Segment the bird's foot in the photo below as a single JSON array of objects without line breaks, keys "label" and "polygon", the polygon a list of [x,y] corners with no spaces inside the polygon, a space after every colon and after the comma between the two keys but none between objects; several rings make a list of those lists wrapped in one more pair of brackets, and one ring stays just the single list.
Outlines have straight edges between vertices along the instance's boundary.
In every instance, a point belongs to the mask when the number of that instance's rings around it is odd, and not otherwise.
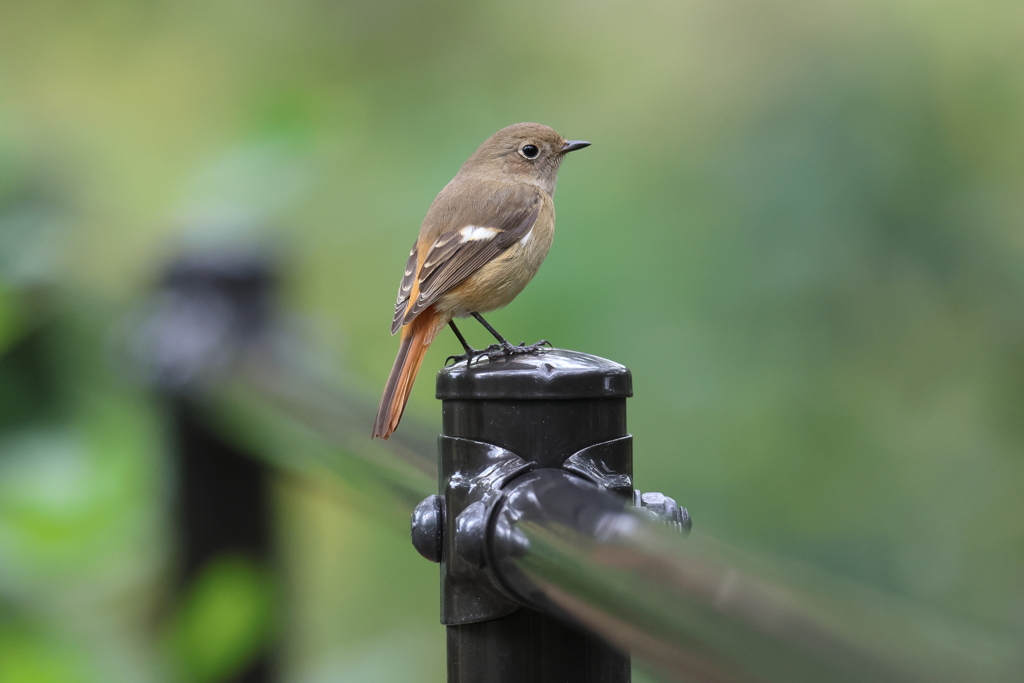
[{"label": "bird's foot", "polygon": [[466,361],[468,365],[472,365],[473,361],[479,358],[484,357],[491,359],[505,355],[505,350],[500,344],[494,343],[484,349],[477,349],[467,348],[467,353],[458,355],[453,355],[446,358],[445,365],[447,366],[450,360],[453,364],[459,362]]},{"label": "bird's foot", "polygon": [[523,341],[517,346],[509,345],[509,348],[502,348],[506,355],[517,355],[538,353],[546,349],[545,348],[553,348],[552,344],[547,339],[543,339],[528,346]]},{"label": "bird's foot", "polygon": [[527,346],[524,341],[517,346],[510,343],[501,344],[497,343],[492,344],[484,349],[470,349],[466,354],[447,356],[445,363],[446,367],[449,362],[456,363],[467,360],[467,365],[472,365],[474,361],[480,358],[491,360],[512,356],[537,353],[553,346],[546,340],[542,340]]},{"label": "bird's foot", "polygon": [[524,341],[517,346],[507,343],[490,345],[485,353],[489,360],[493,360],[504,357],[537,353],[543,351],[545,346],[553,347],[547,340],[542,340],[534,344],[526,346]]}]

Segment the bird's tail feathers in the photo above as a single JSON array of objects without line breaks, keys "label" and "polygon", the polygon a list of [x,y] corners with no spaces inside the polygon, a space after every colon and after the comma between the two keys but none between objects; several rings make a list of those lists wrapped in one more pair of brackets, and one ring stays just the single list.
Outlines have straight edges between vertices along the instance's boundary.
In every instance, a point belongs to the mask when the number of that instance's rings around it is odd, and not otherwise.
[{"label": "bird's tail feathers", "polygon": [[432,308],[423,312],[402,329],[401,344],[394,364],[386,384],[374,425],[372,436],[386,439],[395,431],[400,421],[414,382],[427,350],[442,325],[436,312]]}]

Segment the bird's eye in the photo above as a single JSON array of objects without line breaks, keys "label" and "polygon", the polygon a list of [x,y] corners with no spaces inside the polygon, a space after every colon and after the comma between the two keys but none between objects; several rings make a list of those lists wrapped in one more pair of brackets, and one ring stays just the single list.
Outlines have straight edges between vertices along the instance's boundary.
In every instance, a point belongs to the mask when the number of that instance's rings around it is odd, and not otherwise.
[{"label": "bird's eye", "polygon": [[521,155],[527,159],[531,160],[536,158],[539,154],[540,149],[536,146],[531,144],[527,144],[522,147],[519,151]]}]

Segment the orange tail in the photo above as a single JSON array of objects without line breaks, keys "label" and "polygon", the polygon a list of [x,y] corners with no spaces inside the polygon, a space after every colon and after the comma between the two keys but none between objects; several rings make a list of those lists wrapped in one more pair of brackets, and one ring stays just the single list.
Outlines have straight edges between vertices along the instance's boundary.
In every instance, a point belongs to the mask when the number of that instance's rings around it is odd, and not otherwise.
[{"label": "orange tail", "polygon": [[439,328],[439,317],[431,307],[419,315],[410,323],[402,328],[401,343],[396,359],[386,384],[374,425],[372,436],[387,439],[396,429],[400,421],[415,379],[427,351]]}]

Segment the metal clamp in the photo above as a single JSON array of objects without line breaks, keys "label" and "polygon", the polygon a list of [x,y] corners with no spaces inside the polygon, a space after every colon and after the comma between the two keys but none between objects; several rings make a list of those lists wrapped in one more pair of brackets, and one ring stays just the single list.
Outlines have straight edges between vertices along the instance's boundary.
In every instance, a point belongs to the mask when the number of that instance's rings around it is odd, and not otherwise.
[{"label": "metal clamp", "polygon": [[632,462],[632,437],[628,435],[586,447],[565,459],[561,469],[536,468],[535,464],[506,449],[479,441],[441,435],[438,441],[444,461],[453,463],[452,473],[444,484],[444,494],[429,496],[417,506],[411,517],[412,542],[417,551],[429,561],[442,563],[442,623],[449,624],[473,623],[509,614],[524,604],[523,599],[507,589],[501,577],[496,574],[491,545],[498,530],[496,512],[504,507],[529,472],[562,472],[566,486],[575,478],[597,485],[618,497],[624,503],[632,498],[637,506],[684,533],[690,529],[689,515],[671,499],[658,493],[641,494],[633,491],[630,474]]}]

